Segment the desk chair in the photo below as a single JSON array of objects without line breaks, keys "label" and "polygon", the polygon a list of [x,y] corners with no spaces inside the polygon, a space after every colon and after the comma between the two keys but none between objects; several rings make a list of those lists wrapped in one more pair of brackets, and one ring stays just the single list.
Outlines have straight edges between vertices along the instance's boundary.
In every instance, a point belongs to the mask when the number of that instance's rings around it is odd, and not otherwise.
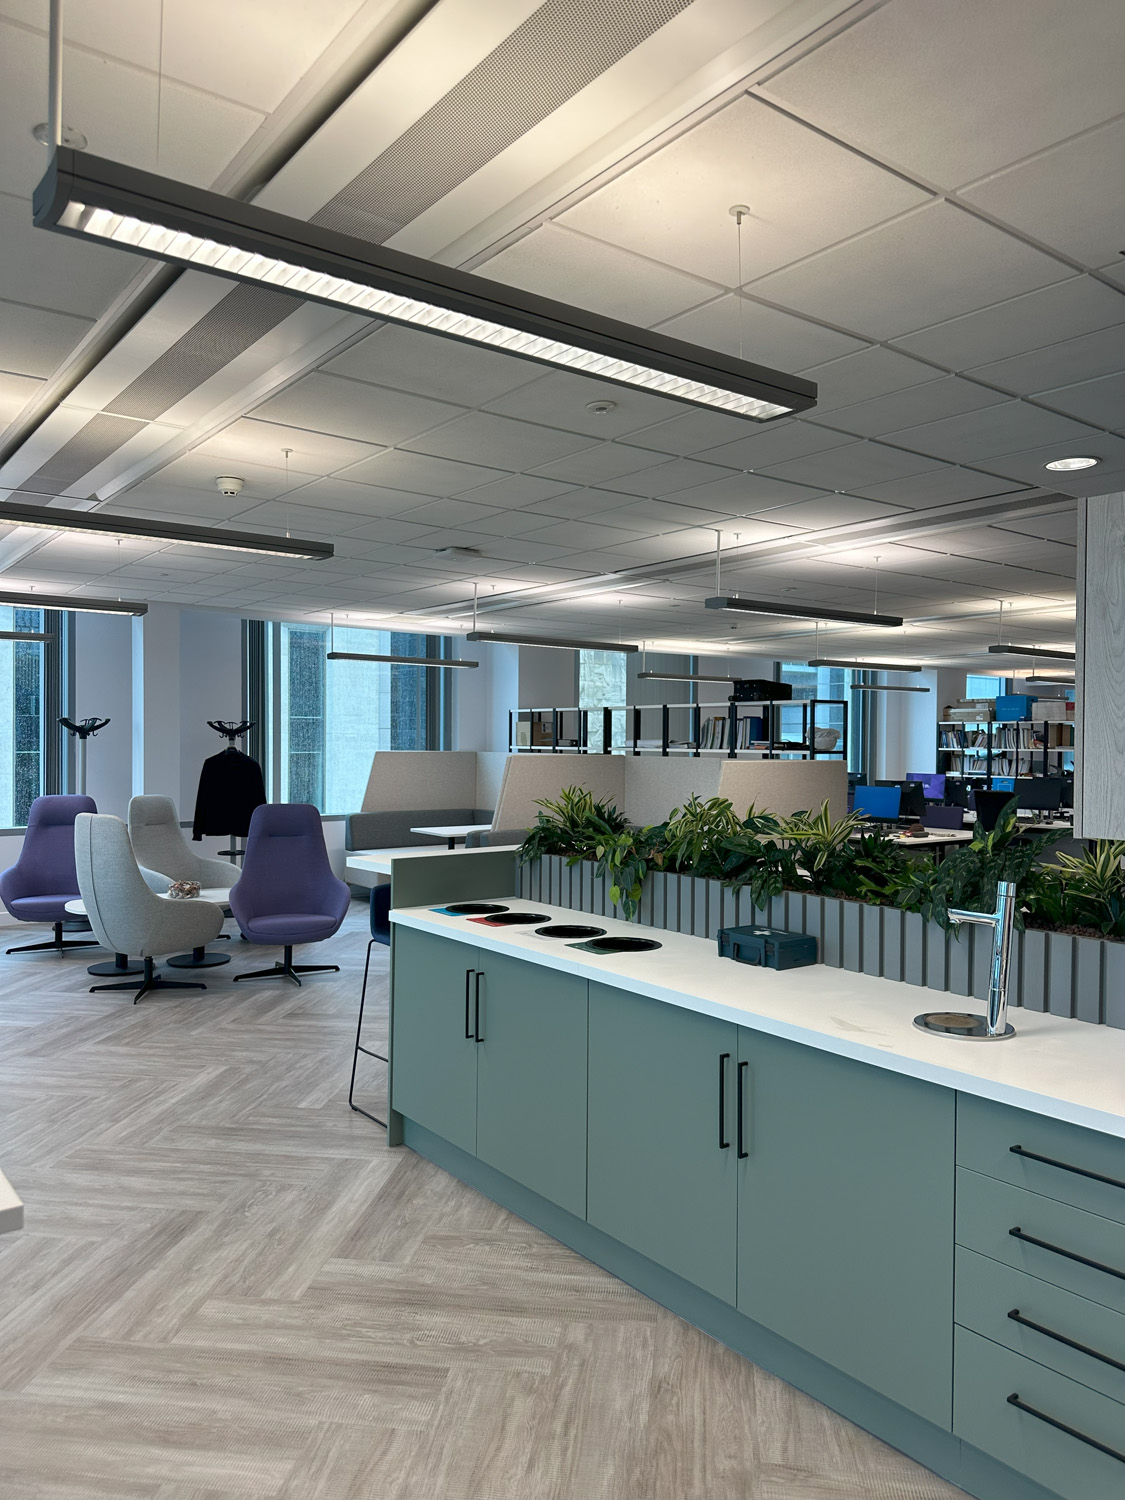
[{"label": "desk chair", "polygon": [[899,785],[885,787],[860,785],[855,788],[853,811],[864,814],[876,821],[896,821],[899,816],[903,791]]},{"label": "desk chair", "polygon": [[352,1109],[381,1126],[385,1126],[387,1122],[376,1117],[354,1103],[354,1091],[358,1057],[360,1053],[384,1062],[388,1061],[387,1057],[361,1045],[361,1039],[366,993],[372,949],[377,943],[384,946],[390,946],[391,932],[389,917],[391,884],[387,883],[372,888],[370,893],[369,916],[371,937],[368,944],[362,986],[348,1102]]}]

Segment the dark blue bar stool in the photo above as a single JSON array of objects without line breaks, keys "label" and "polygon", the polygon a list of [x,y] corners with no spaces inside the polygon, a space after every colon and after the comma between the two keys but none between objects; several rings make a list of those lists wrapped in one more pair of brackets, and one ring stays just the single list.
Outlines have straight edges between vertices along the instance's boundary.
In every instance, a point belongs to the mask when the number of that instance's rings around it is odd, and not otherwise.
[{"label": "dark blue bar stool", "polygon": [[360,1053],[384,1062],[388,1061],[387,1057],[361,1045],[361,1036],[372,949],[375,944],[390,946],[391,932],[389,919],[390,899],[390,883],[371,888],[369,914],[371,936],[367,949],[359,1012],[348,1102],[351,1108],[376,1123],[385,1126],[387,1121],[379,1119],[354,1103],[354,1090],[358,1057]]}]

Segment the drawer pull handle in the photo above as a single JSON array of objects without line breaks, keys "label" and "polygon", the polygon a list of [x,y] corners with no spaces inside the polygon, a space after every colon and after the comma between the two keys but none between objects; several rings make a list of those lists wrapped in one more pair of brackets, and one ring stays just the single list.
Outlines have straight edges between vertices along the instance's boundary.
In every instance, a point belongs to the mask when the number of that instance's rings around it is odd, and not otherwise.
[{"label": "drawer pull handle", "polygon": [[1112,1448],[1022,1401],[1017,1392],[1007,1396],[1007,1403],[1122,1463],[1125,1463],[1125,1453]]},{"label": "drawer pull handle", "polygon": [[731,1053],[722,1053],[719,1058],[718,1113],[718,1143],[719,1149],[729,1149],[731,1142],[725,1138],[726,1118],[726,1064],[730,1059]]},{"label": "drawer pull handle", "polygon": [[1009,1148],[1010,1153],[1045,1164],[1109,1185],[1125,1190],[1125,1181],[1120,1180],[1094,1171],[1057,1160],[1026,1149],[1017,1144]]},{"label": "drawer pull handle", "polygon": [[476,1043],[482,1043],[485,1039],[481,1032],[481,997],[480,988],[483,971],[475,971],[474,988],[474,1013],[473,1028],[474,1034],[473,1038]]},{"label": "drawer pull handle", "polygon": [[465,1039],[469,1041],[474,1040],[471,1019],[471,991],[472,977],[475,971],[469,967],[466,971],[465,986]]},{"label": "drawer pull handle", "polygon": [[1118,1269],[1023,1232],[1019,1226],[1011,1228],[1008,1232],[1010,1236],[1072,1260],[1125,1281],[1125,1271]]},{"label": "drawer pull handle", "polygon": [[743,1075],[748,1069],[748,1061],[740,1061],[737,1065],[736,1081],[737,1093],[736,1129],[737,1139],[737,1159],[746,1159],[750,1153],[744,1149],[744,1088]]},{"label": "drawer pull handle", "polygon": [[1007,1315],[1008,1319],[1086,1355],[1096,1359],[1118,1370],[1125,1372],[1125,1363],[1110,1356],[1102,1353],[1069,1337],[1023,1316],[1018,1309],[1011,1309]]}]

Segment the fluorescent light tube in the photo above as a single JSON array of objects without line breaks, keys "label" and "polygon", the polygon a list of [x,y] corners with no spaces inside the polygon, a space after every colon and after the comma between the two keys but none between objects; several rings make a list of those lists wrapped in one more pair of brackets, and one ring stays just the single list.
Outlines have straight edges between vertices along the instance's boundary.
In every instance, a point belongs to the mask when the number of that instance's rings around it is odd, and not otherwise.
[{"label": "fluorescent light tube", "polygon": [[476,668],[480,664],[476,661],[470,660],[424,657],[415,657],[403,655],[359,653],[333,650],[326,653],[326,660],[342,660],[385,663],[447,669],[468,668]]},{"label": "fluorescent light tube", "polygon": [[988,647],[989,654],[1025,656],[1074,661],[1076,657],[1076,652],[1010,644],[997,644]]},{"label": "fluorescent light tube", "polygon": [[731,676],[722,676],[706,674],[699,674],[653,671],[643,671],[636,674],[639,680],[651,680],[697,682],[732,683],[740,679]]},{"label": "fluorescent light tube", "polygon": [[148,602],[122,600],[108,600],[75,596],[62,596],[33,593],[0,592],[0,606],[46,610],[85,612],[142,616],[148,612]]},{"label": "fluorescent light tube", "polygon": [[289,291],[300,297],[410,326],[625,386],[758,421],[808,409],[815,404],[817,388],[812,382],[639,328],[468,273],[66,147],[58,147],[33,198],[35,225],[242,281]]},{"label": "fluorescent light tube", "polygon": [[867,684],[853,684],[851,690],[861,692],[899,692],[928,693],[932,690],[928,686],[914,685]]},{"label": "fluorescent light tube", "polygon": [[807,662],[808,667],[836,667],[857,670],[887,671],[894,672],[920,672],[925,669],[919,664],[904,664],[828,658],[817,658]]},{"label": "fluorescent light tube", "polygon": [[886,627],[900,627],[905,623],[901,617],[878,614],[869,614],[807,606],[787,605],[764,601],[726,596],[715,596],[705,599],[705,607],[709,609],[783,616],[787,617]]},{"label": "fluorescent light tube", "polygon": [[490,633],[471,630],[464,638],[469,642],[508,644],[578,650],[594,650],[630,654],[637,653],[640,649],[637,645],[593,640]]},{"label": "fluorescent light tube", "polygon": [[54,638],[52,634],[40,632],[14,631],[0,630],[0,641],[24,641],[45,642]]},{"label": "fluorescent light tube", "polygon": [[325,560],[334,557],[333,544],[270,535],[112,515],[97,511],[79,511],[3,501],[0,505],[0,524],[4,524],[113,539],[142,540],[310,560]]}]

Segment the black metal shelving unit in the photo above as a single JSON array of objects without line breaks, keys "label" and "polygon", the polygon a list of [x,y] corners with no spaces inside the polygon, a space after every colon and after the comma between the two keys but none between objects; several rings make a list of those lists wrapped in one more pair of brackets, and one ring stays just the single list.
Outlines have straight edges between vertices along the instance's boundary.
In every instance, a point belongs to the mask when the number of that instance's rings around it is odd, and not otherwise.
[{"label": "black metal shelving unit", "polygon": [[[848,704],[846,699],[785,699],[739,702],[732,699],[716,704],[686,703],[602,706],[597,708],[563,707],[523,708],[509,711],[509,753],[619,754],[700,757],[715,754],[729,759],[756,758],[846,759],[848,736]],[[781,735],[782,709],[801,711],[800,739],[787,741]],[[703,744],[704,709],[722,709],[722,714],[709,714],[707,722],[722,720],[722,745]],[[755,718],[762,720],[764,738],[743,745],[742,721]],[[817,731],[839,728],[838,739],[832,749],[816,748]],[[624,714],[626,734],[622,743],[613,744],[614,714]],[[674,716],[687,714],[686,738],[674,739]],[[659,735],[646,736],[646,716],[658,715]],[[600,747],[591,749],[591,723],[600,721]],[[528,743],[518,743],[517,726],[528,724]],[[828,724],[829,710],[839,710],[840,725]]]},{"label": "black metal shelving unit", "polygon": [[[955,779],[984,779],[991,783],[993,776],[1034,777],[1058,776],[1073,773],[1073,760],[1067,766],[1065,756],[1075,757],[1077,750],[1073,721],[1068,720],[948,720],[937,723],[937,769]],[[1028,728],[1030,745],[1005,745],[1001,738],[1003,731]],[[1013,769],[995,769],[1001,756],[1028,756],[1027,770]],[[1072,734],[1070,744],[1052,746],[1048,744],[1051,729],[1057,726],[1071,728]],[[983,745],[966,746],[963,741],[966,730],[985,737]],[[943,735],[958,730],[963,738],[960,746],[942,744]],[[1035,745],[1036,731],[1040,732],[1040,744]]]}]

